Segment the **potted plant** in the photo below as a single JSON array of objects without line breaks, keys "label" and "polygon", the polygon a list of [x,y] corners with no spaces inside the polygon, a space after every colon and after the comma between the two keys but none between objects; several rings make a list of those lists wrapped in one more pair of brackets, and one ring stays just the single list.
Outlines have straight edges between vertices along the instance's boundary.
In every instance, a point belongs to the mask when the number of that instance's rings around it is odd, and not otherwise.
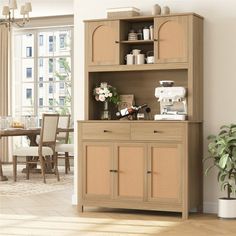
[{"label": "potted plant", "polygon": [[236,198],[234,197],[236,193],[236,124],[232,124],[228,126],[224,125],[225,126],[220,127],[220,131],[218,135],[212,135],[208,136],[209,143],[208,148],[209,156],[205,160],[211,159],[214,163],[208,167],[205,172],[206,175],[213,167],[217,168],[218,172],[217,179],[220,185],[222,190],[227,192],[227,197],[220,198],[218,202],[219,203],[218,210],[218,216],[224,218],[236,218]]}]

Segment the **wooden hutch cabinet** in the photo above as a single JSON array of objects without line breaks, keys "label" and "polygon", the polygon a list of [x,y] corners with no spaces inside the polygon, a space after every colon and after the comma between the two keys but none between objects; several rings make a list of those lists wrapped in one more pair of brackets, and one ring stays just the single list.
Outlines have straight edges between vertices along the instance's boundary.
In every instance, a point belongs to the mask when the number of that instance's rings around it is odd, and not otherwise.
[{"label": "wooden hutch cabinet", "polygon": [[[91,206],[168,211],[178,212],[182,213],[182,217],[186,219],[190,210],[202,211],[202,137],[203,101],[203,17],[193,13],[158,16],[143,16],[130,18],[90,20],[85,22],[86,39],[85,46],[85,74],[85,99],[86,103],[85,114],[85,121],[78,121],[78,150],[79,154],[78,169],[78,208],[81,212],[84,206]],[[115,120],[114,114],[111,120],[103,121],[98,119],[102,104],[94,100],[93,89],[102,82],[106,82],[117,88],[118,94],[134,94],[136,105],[147,103],[152,111],[152,115],[160,113],[160,107],[154,95],[155,88],[159,85],[159,80],[173,80],[176,86],[182,86],[187,88],[187,99],[188,115],[186,121],[124,120]],[[152,50],[155,58],[155,64],[131,65],[126,65],[125,56],[134,49],[140,49],[145,54]],[[129,29],[139,29],[149,25],[154,25],[154,38],[150,40],[127,41]]]}]

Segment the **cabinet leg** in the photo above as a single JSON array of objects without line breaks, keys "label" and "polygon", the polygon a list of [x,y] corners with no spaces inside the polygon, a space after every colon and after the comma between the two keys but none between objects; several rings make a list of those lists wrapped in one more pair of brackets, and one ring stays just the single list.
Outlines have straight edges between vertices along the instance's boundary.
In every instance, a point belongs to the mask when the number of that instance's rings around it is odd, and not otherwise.
[{"label": "cabinet leg", "polygon": [[182,214],[182,218],[183,220],[187,220],[189,215],[188,211],[183,211]]},{"label": "cabinet leg", "polygon": [[83,205],[79,205],[77,206],[78,212],[83,212],[84,210],[84,209]]}]

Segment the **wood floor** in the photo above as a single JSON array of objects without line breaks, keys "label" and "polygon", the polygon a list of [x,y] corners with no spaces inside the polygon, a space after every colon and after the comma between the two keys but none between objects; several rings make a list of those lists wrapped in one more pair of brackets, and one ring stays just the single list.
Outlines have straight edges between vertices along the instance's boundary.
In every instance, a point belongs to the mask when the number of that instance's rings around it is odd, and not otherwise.
[{"label": "wood floor", "polygon": [[71,196],[72,192],[69,188],[65,191],[59,191],[31,196],[23,197],[0,197],[0,235],[36,235],[40,236],[45,235],[50,236],[67,235],[65,236],[76,235],[90,235],[94,236],[99,235],[109,236],[118,235],[142,235],[175,236],[236,236],[236,220],[225,220],[219,219],[214,215],[202,215],[194,214],[190,215],[190,219],[186,221],[182,221],[180,216],[176,215],[145,211],[128,211],[92,208],[86,208],[84,213],[78,213],[75,207],[71,205]]}]

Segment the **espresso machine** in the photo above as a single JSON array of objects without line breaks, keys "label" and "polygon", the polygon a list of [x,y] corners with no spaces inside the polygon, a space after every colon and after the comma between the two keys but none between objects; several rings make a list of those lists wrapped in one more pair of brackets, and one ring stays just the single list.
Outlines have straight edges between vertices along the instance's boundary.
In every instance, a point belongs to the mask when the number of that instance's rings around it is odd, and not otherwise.
[{"label": "espresso machine", "polygon": [[158,102],[160,102],[160,114],[156,114],[154,117],[154,120],[186,120],[187,114],[186,88],[182,87],[179,87],[171,86],[169,87],[157,87],[155,90],[155,97],[159,98],[158,99]]}]

